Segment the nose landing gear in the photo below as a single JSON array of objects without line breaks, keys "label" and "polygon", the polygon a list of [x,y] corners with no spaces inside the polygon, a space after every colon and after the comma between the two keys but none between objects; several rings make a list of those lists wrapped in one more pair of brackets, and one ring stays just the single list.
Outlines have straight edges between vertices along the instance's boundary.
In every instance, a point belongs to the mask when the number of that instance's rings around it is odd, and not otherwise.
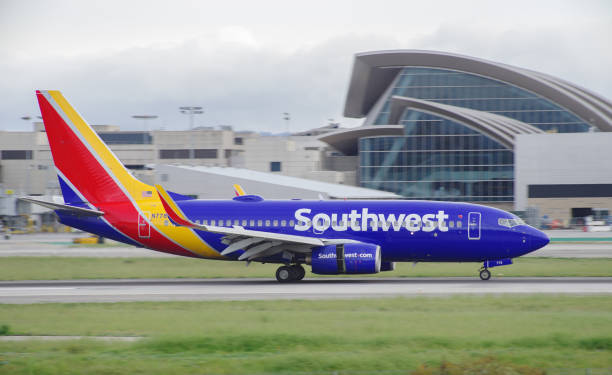
[{"label": "nose landing gear", "polygon": [[303,279],[305,275],[305,271],[303,267],[299,264],[288,266],[282,266],[277,269],[276,274],[276,279],[281,283],[285,283],[290,282],[299,281]]},{"label": "nose landing gear", "polygon": [[491,276],[491,274],[488,268],[496,267],[500,266],[509,265],[513,263],[512,259],[508,258],[504,258],[506,259],[490,260],[485,260],[479,272],[479,276],[481,280],[489,280]]}]

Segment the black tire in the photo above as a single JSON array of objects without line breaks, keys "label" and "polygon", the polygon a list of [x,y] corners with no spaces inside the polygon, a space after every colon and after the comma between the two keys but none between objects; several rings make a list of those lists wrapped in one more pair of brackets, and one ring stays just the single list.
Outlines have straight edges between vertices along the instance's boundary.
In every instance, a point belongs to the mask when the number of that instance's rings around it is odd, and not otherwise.
[{"label": "black tire", "polygon": [[479,275],[481,280],[483,280],[485,281],[490,279],[491,275],[490,271],[488,269],[485,269],[481,270]]},{"label": "black tire", "polygon": [[282,266],[277,269],[276,273],[276,277],[277,281],[281,283],[285,283],[290,282],[294,280],[294,273],[291,267],[286,266]]},{"label": "black tire", "polygon": [[305,270],[301,265],[297,264],[297,265],[292,266],[292,268],[294,271],[294,280],[298,281],[302,280],[305,276],[306,271]]}]

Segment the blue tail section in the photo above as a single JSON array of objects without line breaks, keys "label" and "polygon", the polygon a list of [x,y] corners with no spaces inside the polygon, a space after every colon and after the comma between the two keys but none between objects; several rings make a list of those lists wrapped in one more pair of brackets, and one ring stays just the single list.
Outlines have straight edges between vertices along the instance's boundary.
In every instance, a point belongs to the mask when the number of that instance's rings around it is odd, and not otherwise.
[{"label": "blue tail section", "polygon": [[73,205],[74,206],[88,208],[87,203],[83,201],[73,189],[64,181],[62,177],[58,175],[58,178],[63,197],[65,204]]}]

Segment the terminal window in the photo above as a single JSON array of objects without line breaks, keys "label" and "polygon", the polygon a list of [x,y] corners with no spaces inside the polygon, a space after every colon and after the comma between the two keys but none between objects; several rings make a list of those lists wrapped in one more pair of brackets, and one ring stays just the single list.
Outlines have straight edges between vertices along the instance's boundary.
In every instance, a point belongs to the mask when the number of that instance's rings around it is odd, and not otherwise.
[{"label": "terminal window", "polygon": [[214,159],[218,158],[218,150],[216,149],[195,149],[194,152],[194,157],[198,159]]},{"label": "terminal window", "polygon": [[1,154],[1,159],[6,160],[28,160],[32,159],[32,150],[2,150],[0,156]]},{"label": "terminal window", "polygon": [[270,171],[273,172],[280,172],[281,170],[281,162],[277,161],[272,161],[274,162],[270,162]]},{"label": "terminal window", "polygon": [[111,132],[107,133],[99,133],[99,135],[106,144],[152,144],[153,139],[150,133],[143,132]]},{"label": "terminal window", "polygon": [[162,159],[188,159],[190,155],[189,154],[189,150],[185,149],[161,149],[163,150],[159,150],[159,158]]}]

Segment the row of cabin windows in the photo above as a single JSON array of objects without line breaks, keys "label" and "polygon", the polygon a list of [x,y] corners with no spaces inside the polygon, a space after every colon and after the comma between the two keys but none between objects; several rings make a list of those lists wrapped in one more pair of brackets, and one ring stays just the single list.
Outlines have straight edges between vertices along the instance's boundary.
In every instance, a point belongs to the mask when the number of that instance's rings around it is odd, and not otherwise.
[{"label": "row of cabin windows", "polygon": [[[216,226],[232,226],[266,227],[294,227],[295,223],[295,220],[264,220],[260,219],[256,220],[252,219],[248,220],[244,219],[225,220],[221,219],[217,220],[211,219],[213,220],[196,220],[195,222],[198,224]],[[456,222],[451,220],[446,223],[450,229],[455,227],[462,228],[462,222],[458,220]],[[330,225],[337,226],[345,226],[350,227],[350,221],[332,221]],[[375,222],[368,219],[370,228],[381,227],[384,223],[384,221]],[[429,221],[426,226],[429,227],[437,227],[437,221]],[[392,227],[395,221],[393,220],[389,220],[387,225]],[[407,226],[408,222],[404,222],[402,225]],[[358,219],[357,223],[360,227],[361,223]],[[168,221],[164,224],[168,225]],[[421,224],[419,221],[419,227]]]},{"label": "row of cabin windows", "polygon": [[263,219],[256,220],[252,219],[248,220],[244,219],[225,220],[221,219],[217,220],[211,219],[213,220],[196,220],[195,222],[199,224],[205,225],[218,226],[238,226],[263,227],[261,226],[270,227],[270,226],[277,227],[280,225],[280,227],[293,227],[295,224],[295,220],[261,220]]}]

